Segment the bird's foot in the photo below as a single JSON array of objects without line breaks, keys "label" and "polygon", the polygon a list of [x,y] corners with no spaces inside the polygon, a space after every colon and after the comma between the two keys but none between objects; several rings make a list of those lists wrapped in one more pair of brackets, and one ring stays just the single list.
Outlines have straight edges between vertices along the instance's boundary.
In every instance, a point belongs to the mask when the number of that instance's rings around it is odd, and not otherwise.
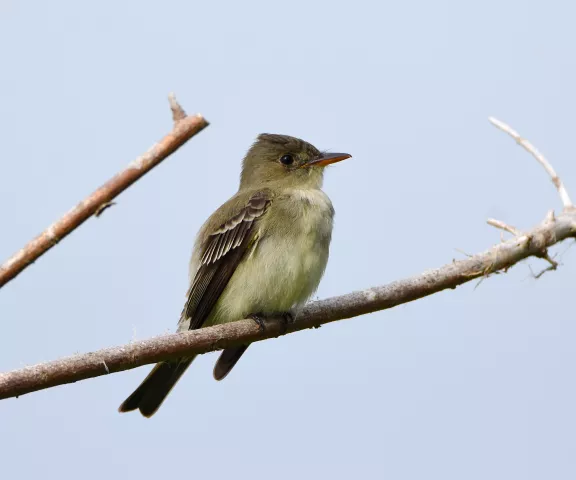
[{"label": "bird's foot", "polygon": [[255,321],[259,328],[260,332],[265,332],[266,330],[265,321],[264,317],[260,314],[251,314],[247,316]]},{"label": "bird's foot", "polygon": [[[295,319],[293,314],[289,312],[279,314],[273,316],[280,316],[282,326],[281,331],[282,335],[288,332],[288,326],[294,323]],[[260,331],[263,332],[267,331],[265,321],[266,317],[260,313],[247,315],[247,317],[255,321],[258,326]]]},{"label": "bird's foot", "polygon": [[286,312],[281,315],[282,321],[282,327],[281,334],[283,334],[287,333],[288,327],[290,324],[294,323],[295,319],[294,315],[290,312]]}]

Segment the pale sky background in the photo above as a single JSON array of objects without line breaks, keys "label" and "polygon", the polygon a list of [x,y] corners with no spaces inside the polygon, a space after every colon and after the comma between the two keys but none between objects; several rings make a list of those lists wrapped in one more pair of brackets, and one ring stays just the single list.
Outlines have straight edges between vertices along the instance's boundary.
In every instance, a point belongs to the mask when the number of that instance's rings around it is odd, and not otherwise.
[{"label": "pale sky background", "polygon": [[[166,96],[173,90],[188,113],[202,112],[212,125],[118,199],[118,205],[89,222],[0,291],[0,371],[144,338],[174,330],[185,297],[188,259],[194,235],[206,217],[236,190],[241,157],[260,131],[300,136],[322,149],[350,152],[355,157],[328,170],[324,184],[337,212],[330,262],[317,296],[324,298],[384,283],[436,267],[499,242],[500,233],[484,222],[494,216],[523,229],[540,222],[550,208],[560,209],[559,197],[541,167],[508,137],[487,123],[491,114],[511,124],[546,154],[576,197],[576,145],[574,141],[576,62],[573,2],[495,1],[316,2],[54,1],[0,1],[0,130],[3,136],[0,169],[0,255],[3,260],[168,132],[172,126]],[[393,309],[254,345],[225,382],[212,381],[213,353],[198,359],[153,420],[117,413],[117,407],[148,372],[149,367],[51,389],[0,402],[0,451],[2,478],[115,479],[203,478],[268,479],[318,478],[461,479],[572,479],[576,477],[576,315],[574,307],[576,250],[565,243],[554,251],[562,253],[562,268],[535,281],[529,271],[547,266],[537,259],[521,264],[508,273]]]}]

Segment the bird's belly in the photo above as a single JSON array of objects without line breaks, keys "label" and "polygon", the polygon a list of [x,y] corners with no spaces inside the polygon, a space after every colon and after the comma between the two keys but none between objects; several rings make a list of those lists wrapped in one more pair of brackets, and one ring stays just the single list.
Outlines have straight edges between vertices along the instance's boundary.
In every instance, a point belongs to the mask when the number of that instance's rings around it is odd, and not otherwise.
[{"label": "bird's belly", "polygon": [[315,292],[325,269],[328,257],[328,248],[329,236],[322,241],[317,230],[311,229],[296,229],[296,233],[272,238],[261,238],[255,247],[241,263],[235,272],[205,325],[224,323],[244,318],[251,313],[267,314],[293,312],[305,303]]}]

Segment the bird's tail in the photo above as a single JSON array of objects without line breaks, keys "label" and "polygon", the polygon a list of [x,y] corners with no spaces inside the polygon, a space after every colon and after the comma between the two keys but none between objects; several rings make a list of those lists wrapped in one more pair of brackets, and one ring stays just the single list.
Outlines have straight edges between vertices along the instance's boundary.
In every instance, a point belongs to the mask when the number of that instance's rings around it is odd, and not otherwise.
[{"label": "bird's tail", "polygon": [[142,415],[149,418],[156,412],[172,389],[177,382],[192,362],[195,357],[166,362],[161,362],[155,365],[153,369],[140,385],[119,407],[119,412],[127,412],[139,409]]},{"label": "bird's tail", "polygon": [[249,345],[241,345],[241,346],[224,349],[217,361],[214,368],[213,375],[216,380],[221,380],[225,378],[229,373],[247,349]]}]

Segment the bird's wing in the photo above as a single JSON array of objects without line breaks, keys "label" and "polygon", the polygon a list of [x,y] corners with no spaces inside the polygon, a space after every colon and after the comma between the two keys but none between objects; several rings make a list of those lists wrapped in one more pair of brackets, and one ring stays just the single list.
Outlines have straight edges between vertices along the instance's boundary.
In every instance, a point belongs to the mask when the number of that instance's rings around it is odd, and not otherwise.
[{"label": "bird's wing", "polygon": [[254,226],[258,218],[264,214],[270,202],[270,196],[265,192],[258,192],[252,195],[244,207],[210,235],[201,254],[199,266],[187,295],[187,300],[179,323],[189,322],[189,330],[200,328],[208,317],[244,255],[248,252],[256,240]]}]

